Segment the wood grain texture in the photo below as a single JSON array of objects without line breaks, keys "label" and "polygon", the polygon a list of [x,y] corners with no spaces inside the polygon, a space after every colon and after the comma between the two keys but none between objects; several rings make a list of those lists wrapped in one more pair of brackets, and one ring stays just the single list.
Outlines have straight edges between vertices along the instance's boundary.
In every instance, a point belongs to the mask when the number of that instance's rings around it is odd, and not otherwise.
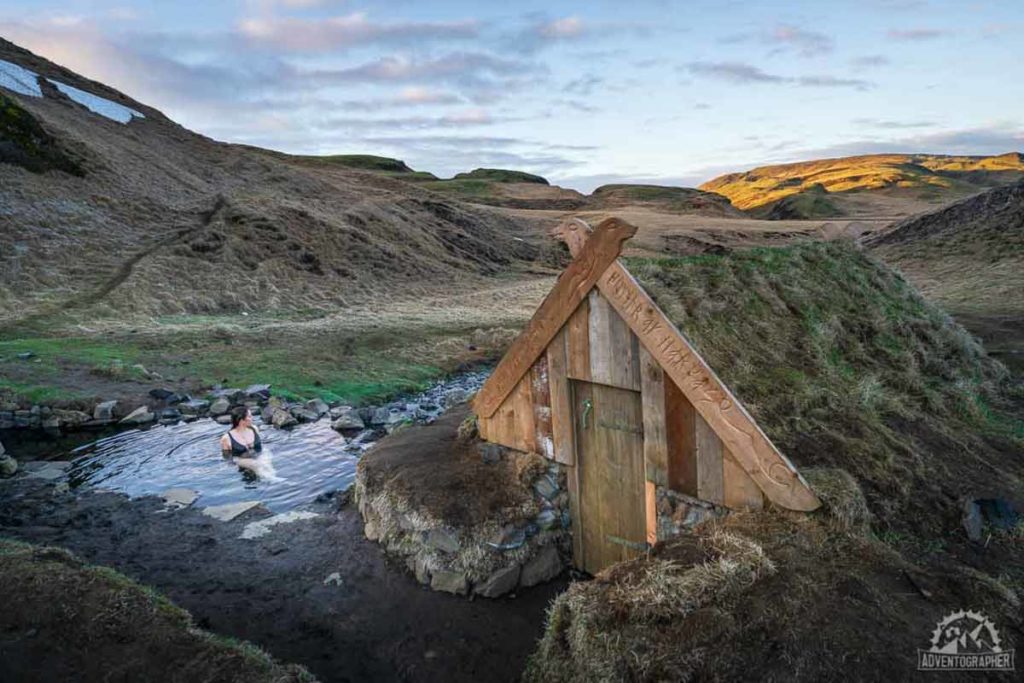
[{"label": "wood grain texture", "polygon": [[588,297],[589,311],[589,339],[590,373],[591,381],[634,391],[640,390],[638,341],[628,326],[600,293],[595,288]]},{"label": "wood grain texture", "polygon": [[664,374],[660,366],[642,346],[639,350],[641,389],[643,412],[645,475],[647,481],[659,486],[668,486],[668,442]]},{"label": "wood grain texture", "polygon": [[651,546],[655,545],[658,541],[657,530],[657,488],[655,483],[649,480],[645,482],[645,503],[647,544]]},{"label": "wood grain texture", "polygon": [[697,493],[697,476],[695,430],[694,423],[696,414],[692,406],[672,380],[665,377],[664,382],[665,395],[666,433],[668,456],[667,472],[669,488],[696,497]]},{"label": "wood grain texture", "polygon": [[[738,464],[757,484],[769,500],[785,508],[804,511],[816,510],[821,504],[792,464],[772,443],[741,404],[718,378],[683,335],[655,304],[624,266],[616,260],[604,272],[597,283],[599,289],[693,405],[695,409],[715,431]],[[582,253],[595,233],[587,234],[586,224],[580,221],[562,223],[560,236],[573,254]]]},{"label": "wood grain texture", "polygon": [[[637,556],[646,549],[647,529],[646,485],[644,475],[641,398],[640,393],[594,383],[574,382],[578,465],[583,537],[582,559],[583,569],[594,574],[609,565]],[[591,407],[588,411],[584,406],[589,399]]]},{"label": "wood grain texture", "polygon": [[764,507],[764,496],[760,488],[739,465],[727,450],[723,455],[724,504],[731,509],[760,510]]},{"label": "wood grain texture", "polygon": [[718,504],[724,504],[723,457],[723,447],[721,441],[714,431],[698,413],[695,417],[694,424],[695,429],[694,439],[696,447],[697,483],[697,497],[703,500]]},{"label": "wood grain texture", "polygon": [[591,370],[589,332],[589,322],[590,316],[589,299],[585,299],[569,318],[565,326],[567,346],[567,373],[569,378],[585,381],[591,381]]},{"label": "wood grain texture", "polygon": [[571,398],[567,373],[566,346],[566,330],[564,326],[549,346],[547,350],[548,375],[550,395],[551,427],[553,446],[553,457],[559,463],[570,466],[575,465],[575,455],[573,439],[572,414]]},{"label": "wood grain texture", "polygon": [[[552,431],[552,416],[550,386],[550,377],[547,354],[545,352],[536,362],[532,368],[529,376],[530,380],[531,398],[534,420],[534,435],[535,451],[549,459],[554,459],[554,445]],[[561,338],[557,334],[552,346]]]},{"label": "wood grain texture", "polygon": [[574,259],[560,276],[554,287],[538,308],[524,330],[516,339],[475,398],[474,407],[478,415],[490,418],[546,348],[558,331],[621,251],[622,243],[636,233],[636,227],[618,219],[608,218],[598,226]]}]

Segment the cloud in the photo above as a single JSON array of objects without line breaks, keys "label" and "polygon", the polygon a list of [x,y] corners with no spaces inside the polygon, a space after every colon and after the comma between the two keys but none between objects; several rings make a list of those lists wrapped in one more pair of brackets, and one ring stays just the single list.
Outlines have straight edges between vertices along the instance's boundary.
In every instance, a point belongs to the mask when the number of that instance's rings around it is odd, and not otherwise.
[{"label": "cloud", "polygon": [[755,66],[737,62],[710,62],[698,61],[689,63],[686,67],[690,73],[735,83],[783,83],[788,80],[784,77],[767,73]]},{"label": "cloud", "polygon": [[534,26],[534,30],[540,38],[548,40],[559,40],[574,39],[582,37],[586,31],[583,21],[579,17],[573,16],[563,18],[539,23]]},{"label": "cloud", "polygon": [[595,89],[606,81],[604,78],[591,74],[585,74],[567,83],[563,88],[564,92],[586,97],[592,95]]},{"label": "cloud", "polygon": [[869,118],[855,118],[852,123],[859,125],[887,129],[908,129],[932,127],[936,125],[933,121],[906,121],[884,120]]},{"label": "cloud", "polygon": [[357,12],[347,15],[321,18],[287,17],[278,16],[245,18],[239,23],[236,30],[245,44],[252,47],[294,52],[336,52],[355,46],[376,43],[397,43],[406,44],[474,38],[479,35],[479,23],[473,20],[434,22],[409,21],[386,23],[371,21],[364,12]]},{"label": "cloud", "polygon": [[857,67],[878,67],[891,64],[891,60],[887,57],[879,54],[874,54],[872,55],[866,55],[855,58],[851,60],[851,64]]},{"label": "cloud", "polygon": [[510,121],[510,118],[496,118],[484,109],[473,108],[439,116],[416,116],[381,118],[335,117],[313,124],[313,128],[331,130],[331,129],[388,130],[446,128],[459,128],[471,126],[485,126],[501,121]]},{"label": "cloud", "polygon": [[435,105],[445,105],[463,103],[464,99],[455,93],[419,86],[413,86],[402,89],[397,95],[379,98],[369,98],[361,100],[349,100],[330,106],[338,106],[350,110],[375,111],[392,108],[402,108]]},{"label": "cloud", "polygon": [[473,81],[489,76],[514,74],[535,70],[533,66],[518,60],[512,60],[481,52],[453,52],[438,57],[412,58],[405,56],[387,56],[351,67],[313,70],[303,73],[306,78],[322,84],[333,84],[359,82],[379,83],[394,82],[430,81],[438,82]]},{"label": "cloud", "polygon": [[830,53],[834,50],[834,42],[832,38],[823,33],[788,24],[779,24],[772,28],[757,32],[736,34],[724,38],[719,42],[728,43],[737,43],[756,42],[775,47],[774,52],[789,51],[794,51],[802,57],[812,57]]},{"label": "cloud", "polygon": [[684,69],[694,74],[738,84],[764,84],[768,83],[797,85],[801,87],[824,88],[849,88],[864,90],[871,88],[874,84],[863,79],[845,78],[828,75],[808,75],[791,77],[768,73],[753,65],[736,62],[707,62],[700,61],[687,64]]},{"label": "cloud", "polygon": [[923,28],[912,28],[908,29],[890,29],[886,34],[887,38],[894,41],[903,42],[919,42],[937,39],[950,35],[949,31],[939,29]]}]

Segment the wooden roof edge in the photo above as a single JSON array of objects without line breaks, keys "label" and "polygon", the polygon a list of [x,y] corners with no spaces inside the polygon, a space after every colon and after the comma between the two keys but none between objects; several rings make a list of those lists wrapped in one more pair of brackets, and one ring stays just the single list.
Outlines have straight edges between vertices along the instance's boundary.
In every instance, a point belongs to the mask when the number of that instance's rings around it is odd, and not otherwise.
[{"label": "wooden roof edge", "polygon": [[573,254],[573,259],[559,277],[555,285],[542,302],[523,330],[514,341],[474,399],[473,408],[481,417],[490,417],[497,409],[547,347],[567,320],[621,252],[622,244],[636,233],[637,227],[617,218],[608,218],[601,222]]},{"label": "wooden roof edge", "polygon": [[[736,461],[758,485],[771,502],[789,509],[811,512],[822,504],[791,461],[775,446],[742,404],[732,393],[684,335],[660,309],[624,265],[616,259],[605,269],[596,286],[630,327],[647,350],[657,361],[726,445]],[[564,240],[572,253],[582,253],[590,237],[589,225],[579,219],[571,219],[562,223],[555,231],[556,236]]]}]

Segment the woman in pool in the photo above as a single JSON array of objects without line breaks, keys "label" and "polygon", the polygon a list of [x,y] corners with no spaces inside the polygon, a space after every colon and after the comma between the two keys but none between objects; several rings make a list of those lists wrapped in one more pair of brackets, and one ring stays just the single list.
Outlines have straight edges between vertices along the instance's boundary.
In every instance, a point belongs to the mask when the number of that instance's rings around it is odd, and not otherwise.
[{"label": "woman in pool", "polygon": [[263,448],[260,434],[253,422],[251,412],[246,406],[237,407],[231,411],[231,429],[222,436],[220,442],[223,456],[239,467],[271,480],[277,480],[276,474],[270,461],[269,454],[262,455]]}]

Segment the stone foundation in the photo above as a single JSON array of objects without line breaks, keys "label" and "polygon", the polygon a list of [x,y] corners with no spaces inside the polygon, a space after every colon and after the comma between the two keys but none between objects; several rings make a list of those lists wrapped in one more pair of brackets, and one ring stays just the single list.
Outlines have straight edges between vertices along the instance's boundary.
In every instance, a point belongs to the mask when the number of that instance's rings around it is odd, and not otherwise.
[{"label": "stone foundation", "polygon": [[539,470],[529,485],[531,500],[512,518],[474,520],[471,525],[458,528],[443,525],[421,510],[409,509],[402,500],[388,495],[387,489],[368,491],[365,477],[357,475],[354,492],[367,538],[381,543],[389,554],[404,559],[409,570],[419,582],[435,590],[462,595],[472,594],[492,598],[553,579],[571,564],[570,518],[565,468],[534,454],[523,453],[492,444],[480,443],[477,448],[481,462],[495,466],[512,462],[518,467],[530,467]]},{"label": "stone foundation", "polygon": [[680,534],[685,530],[707,521],[725,517],[729,512],[728,508],[695,498],[658,485],[656,492],[657,510],[657,536],[659,541],[663,541]]}]

